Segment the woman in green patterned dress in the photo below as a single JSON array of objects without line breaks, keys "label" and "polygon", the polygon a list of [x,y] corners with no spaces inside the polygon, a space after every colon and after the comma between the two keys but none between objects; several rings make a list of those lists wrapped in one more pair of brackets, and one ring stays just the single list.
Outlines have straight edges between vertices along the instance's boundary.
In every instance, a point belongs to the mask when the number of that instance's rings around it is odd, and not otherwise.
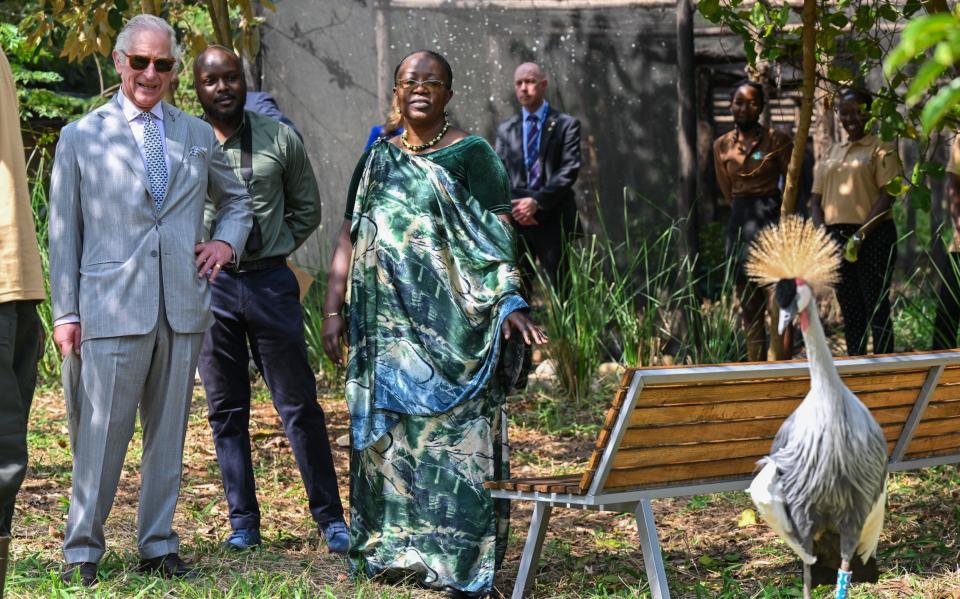
[{"label": "woman in green patterned dress", "polygon": [[[482,483],[508,475],[500,454],[501,409],[509,383],[500,360],[507,342],[544,343],[547,337],[524,314],[527,305],[520,296],[508,178],[502,164],[486,140],[449,126],[444,109],[452,96],[452,72],[445,58],[430,51],[417,51],[407,56],[395,70],[394,104],[406,130],[402,136],[377,142],[359,161],[350,188],[344,222],[330,268],[323,331],[324,350],[335,362],[342,362],[341,342],[348,343],[346,395],[351,415],[351,567],[354,573],[393,579],[406,577],[455,597],[481,597],[492,592],[494,573],[505,551],[510,504],[493,500]],[[346,302],[349,318],[340,315]]]}]

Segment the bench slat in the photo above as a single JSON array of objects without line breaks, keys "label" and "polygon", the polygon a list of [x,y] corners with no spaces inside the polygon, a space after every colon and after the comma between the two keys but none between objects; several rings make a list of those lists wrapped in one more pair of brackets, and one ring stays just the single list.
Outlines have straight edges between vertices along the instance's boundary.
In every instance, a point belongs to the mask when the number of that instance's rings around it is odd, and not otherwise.
[{"label": "bench slat", "polygon": [[[785,416],[716,422],[707,422],[677,425],[649,426],[632,427],[626,430],[620,448],[625,449],[682,443],[761,438],[773,438],[783,422]],[[871,412],[881,425],[890,424],[898,424],[900,428],[912,410],[910,406],[876,409]]]},{"label": "bench slat", "polygon": [[[682,405],[662,407],[637,407],[631,415],[630,427],[638,427],[644,425],[688,424],[709,421],[727,421],[755,417],[759,418],[776,417],[785,418],[798,406],[800,399],[775,399],[758,401],[728,401],[720,403],[697,405]],[[901,391],[867,392],[859,394],[862,401],[871,409],[900,406],[912,406],[918,394],[918,389],[908,389]]]},{"label": "bench slat", "polygon": [[914,438],[908,448],[907,455],[910,459],[934,455],[954,453],[960,453],[960,433],[953,433],[944,435],[920,438]]},{"label": "bench slat", "polygon": [[913,439],[919,438],[951,434],[960,434],[960,418],[947,418],[943,419],[925,419],[918,425]]},{"label": "bench slat", "polygon": [[932,396],[930,401],[955,401],[960,400],[960,384],[951,384],[949,385],[939,385]]},{"label": "bench slat", "polygon": [[[645,386],[643,393],[638,401],[637,406],[664,406],[674,404],[706,404],[721,401],[726,401],[736,397],[748,398],[752,401],[805,396],[809,390],[809,377],[793,377],[791,378],[708,383],[689,385],[662,385]],[[849,375],[844,378],[844,383],[854,392],[901,390],[912,388],[920,389],[928,372],[924,370],[867,375]]]},{"label": "bench slat", "polygon": [[633,487],[663,483],[703,481],[740,475],[746,477],[752,475],[755,469],[757,458],[753,457],[651,467],[650,468],[618,469],[611,470],[606,481],[605,490]]},{"label": "bench slat", "polygon": [[933,419],[960,416],[960,401],[934,401],[929,404],[924,413],[924,417]]},{"label": "bench slat", "polygon": [[[619,450],[613,462],[613,468],[623,468],[646,467],[658,464],[680,464],[715,460],[719,456],[729,459],[747,457],[760,458],[768,453],[772,443],[772,438],[756,439],[655,447],[639,449]],[[902,425],[893,424],[883,428],[891,450],[899,435]]]}]

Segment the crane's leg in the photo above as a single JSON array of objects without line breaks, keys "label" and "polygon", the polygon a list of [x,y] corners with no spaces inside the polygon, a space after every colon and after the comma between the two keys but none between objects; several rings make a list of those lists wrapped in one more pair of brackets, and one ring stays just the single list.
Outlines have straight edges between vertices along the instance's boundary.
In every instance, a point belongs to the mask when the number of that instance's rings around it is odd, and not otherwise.
[{"label": "crane's leg", "polygon": [[[805,562],[803,564],[803,599],[812,599],[813,586],[812,581],[812,570],[811,566]],[[812,535],[809,535],[804,537],[806,540],[802,543],[804,551],[809,555],[814,555],[814,544],[812,539]]]},{"label": "crane's leg", "polygon": [[842,559],[840,569],[838,573],[836,592],[835,599],[846,599],[852,573],[849,559]]},{"label": "crane's leg", "polygon": [[841,534],[840,541],[841,564],[838,572],[835,599],[846,599],[852,576],[851,561],[858,543],[859,535],[854,536]]}]

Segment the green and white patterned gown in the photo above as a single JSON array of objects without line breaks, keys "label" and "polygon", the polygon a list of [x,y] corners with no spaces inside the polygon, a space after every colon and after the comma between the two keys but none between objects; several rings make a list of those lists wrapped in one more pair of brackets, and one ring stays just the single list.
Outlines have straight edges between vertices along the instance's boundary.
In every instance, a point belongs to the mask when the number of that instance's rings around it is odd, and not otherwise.
[{"label": "green and white patterned gown", "polygon": [[482,483],[509,475],[501,458],[501,411],[505,394],[498,370],[502,340],[499,328],[508,314],[527,305],[520,297],[513,230],[472,195],[470,187],[483,188],[487,206],[491,187],[497,196],[493,203],[509,209],[509,186],[501,162],[487,143],[477,136],[472,136],[429,155],[413,156],[386,142],[378,142],[366,157],[351,213],[353,250],[350,280],[350,320],[346,394],[351,414],[351,567],[356,574],[397,576],[412,575],[420,584],[435,588],[451,587],[480,596],[492,591],[494,573],[505,549],[509,520],[509,502],[493,500]]}]

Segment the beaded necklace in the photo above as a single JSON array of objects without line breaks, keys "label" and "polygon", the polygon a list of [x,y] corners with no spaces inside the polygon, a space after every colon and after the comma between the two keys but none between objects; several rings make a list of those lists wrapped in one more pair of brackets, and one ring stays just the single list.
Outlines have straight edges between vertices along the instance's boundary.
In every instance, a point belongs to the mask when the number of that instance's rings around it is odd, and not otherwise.
[{"label": "beaded necklace", "polygon": [[448,130],[450,126],[449,121],[444,117],[444,124],[439,133],[431,140],[422,144],[417,145],[413,145],[408,142],[408,130],[405,130],[401,136],[401,142],[409,151],[418,152],[428,149],[434,146],[438,143]]}]

